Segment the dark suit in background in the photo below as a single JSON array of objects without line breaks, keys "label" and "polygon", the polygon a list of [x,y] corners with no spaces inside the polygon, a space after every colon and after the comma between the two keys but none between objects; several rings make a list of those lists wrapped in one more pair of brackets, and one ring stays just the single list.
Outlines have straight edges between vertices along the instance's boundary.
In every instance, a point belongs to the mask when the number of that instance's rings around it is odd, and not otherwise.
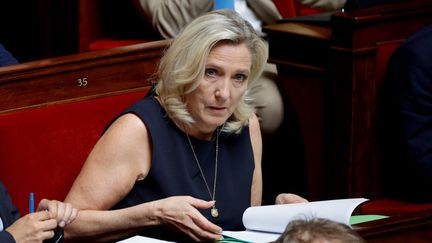
[{"label": "dark suit in background", "polygon": [[[16,243],[16,242],[12,235],[8,231],[4,230],[13,224],[21,217],[18,210],[13,204],[7,189],[4,184],[0,180],[0,218],[2,222],[3,226],[3,230],[0,231],[0,243]],[[48,240],[44,240],[43,243],[60,243],[64,242],[64,233],[63,228],[58,228],[54,232],[54,237]]]},{"label": "dark suit in background", "polygon": [[0,67],[10,65],[17,64],[18,62],[12,54],[8,51],[5,48],[1,43],[0,46]]},{"label": "dark suit in background", "polygon": [[406,2],[411,0],[347,0],[346,5],[345,3],[344,10],[347,11],[351,11],[353,10],[367,8],[380,5],[392,3]]},{"label": "dark suit in background", "polygon": [[20,216],[17,208],[13,205],[10,197],[6,188],[0,180],[0,217],[2,221],[4,230],[3,231],[0,231],[0,242],[3,243],[15,242],[14,238],[12,236],[9,232],[5,231],[4,229],[5,229],[14,223],[19,217]]},{"label": "dark suit in background", "polygon": [[383,147],[383,153],[385,164],[383,169],[385,189],[393,196],[400,197],[412,201],[432,202],[432,45],[432,25],[423,29],[412,36],[395,51],[391,58],[389,63],[386,82],[384,86],[385,93],[381,113],[383,117],[380,129]]}]

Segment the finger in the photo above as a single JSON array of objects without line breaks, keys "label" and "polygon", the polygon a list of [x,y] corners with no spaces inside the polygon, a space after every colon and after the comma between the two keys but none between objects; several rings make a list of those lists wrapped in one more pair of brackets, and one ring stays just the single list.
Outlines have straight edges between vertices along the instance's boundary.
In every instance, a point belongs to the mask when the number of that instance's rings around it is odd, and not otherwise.
[{"label": "finger", "polygon": [[31,214],[30,217],[31,217],[37,220],[38,221],[43,221],[51,219],[50,213],[49,212],[44,210],[45,211],[39,211]]},{"label": "finger", "polygon": [[47,230],[49,231],[45,231],[41,232],[41,236],[43,240],[45,240],[52,239],[54,236],[55,235],[54,230]]},{"label": "finger", "polygon": [[49,200],[43,199],[43,201],[41,201],[40,206],[39,205],[40,210],[44,210],[48,211],[52,219],[57,217],[58,207],[58,203],[60,202],[53,200]]},{"label": "finger", "polygon": [[207,201],[199,199],[192,197],[188,197],[188,202],[194,207],[200,209],[206,209],[212,207],[215,203],[215,201]]},{"label": "finger", "polygon": [[297,203],[301,203],[308,202],[307,200],[295,194],[287,193],[282,193],[284,194],[279,194],[276,199],[275,203],[278,204],[282,204]]},{"label": "finger", "polygon": [[59,226],[63,228],[66,224],[70,217],[72,212],[72,208],[71,204],[67,203],[66,203],[59,205],[59,209],[57,219],[58,219],[57,221],[59,225]]},{"label": "finger", "polygon": [[57,228],[57,223],[56,219],[50,219],[42,221],[41,222],[41,227],[42,231],[51,231]]},{"label": "finger", "polygon": [[66,225],[70,224],[71,223],[77,218],[78,214],[78,209],[74,208],[72,208],[72,212],[71,215],[66,223]]},{"label": "finger", "polygon": [[222,239],[222,228],[216,225],[211,222],[201,214],[197,212],[198,213],[190,216],[193,222],[196,227],[194,230],[196,232],[197,236],[203,239],[219,240]]},{"label": "finger", "polygon": [[63,217],[64,213],[64,204],[58,201],[53,200],[51,204],[49,204],[49,211],[52,212],[51,216],[57,220],[57,223],[59,223],[59,220]]},{"label": "finger", "polygon": [[204,220],[208,220],[204,217],[196,210],[196,213],[192,213],[190,212],[186,214],[188,219],[187,218],[187,222],[183,222],[179,224],[176,224],[176,228],[177,227],[188,235],[195,241],[213,241],[218,240],[223,238],[220,234],[216,234],[213,232],[209,232],[199,227],[195,222],[194,218],[194,214],[202,216]]},{"label": "finger", "polygon": [[[190,216],[196,225],[203,231],[211,233],[213,236],[221,233],[222,232],[222,228],[212,223],[206,218],[197,210],[193,212]],[[191,197],[190,198],[190,203],[193,207],[201,209],[207,209],[215,205],[215,201],[207,201]]]},{"label": "finger", "polygon": [[43,199],[39,202],[37,211],[40,211],[48,209],[49,200],[45,199]]},{"label": "finger", "polygon": [[221,234],[222,230],[222,228],[215,224],[214,224],[211,222],[200,213],[198,212],[197,211],[198,215],[191,215],[191,217],[195,224],[199,227],[205,231],[210,232],[214,234]]},{"label": "finger", "polygon": [[191,227],[187,227],[187,226],[182,224],[178,224],[178,226],[176,223],[176,227],[178,227],[178,229],[182,232],[186,233],[187,235],[193,239],[193,241],[198,242],[202,240],[195,234],[193,229]]},{"label": "finger", "polygon": [[294,203],[303,203],[308,202],[307,200],[299,196],[294,194],[290,194],[291,198],[291,201]]},{"label": "finger", "polygon": [[[60,227],[64,227],[67,218],[66,214],[68,213],[67,210],[71,211],[71,205],[69,204],[58,202],[57,207],[57,216],[56,218],[58,223]],[[69,213],[70,215],[70,212]]]}]

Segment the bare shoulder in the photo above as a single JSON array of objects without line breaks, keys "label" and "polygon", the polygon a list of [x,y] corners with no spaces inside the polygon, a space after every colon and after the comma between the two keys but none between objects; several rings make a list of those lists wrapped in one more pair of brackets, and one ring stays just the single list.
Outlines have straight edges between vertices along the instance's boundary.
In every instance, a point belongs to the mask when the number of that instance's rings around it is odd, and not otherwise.
[{"label": "bare shoulder", "polygon": [[145,125],[141,119],[133,113],[128,113],[121,116],[113,122],[104,135],[105,137],[109,137],[114,136],[117,141],[121,141],[123,138],[132,139],[146,139],[147,135],[147,130]]},{"label": "bare shoulder", "polygon": [[150,144],[148,139],[147,130],[140,118],[133,114],[125,114],[115,120],[97,143],[91,152],[74,183],[66,199],[81,209],[108,209],[114,205],[130,191],[136,181],[145,178],[151,166],[150,161],[151,157],[150,150]]},{"label": "bare shoulder", "polygon": [[145,129],[144,123],[143,122],[139,117],[132,113],[126,113],[115,120],[111,126],[112,127],[120,127],[122,128],[126,127],[132,129],[132,130],[137,129],[143,128]]},{"label": "bare shoulder", "polygon": [[[101,143],[108,146],[103,146],[108,150],[115,150],[118,156],[126,160],[128,164],[135,164],[135,166],[142,167],[143,165],[147,165],[150,158],[151,144],[147,128],[144,123],[139,117],[132,113],[128,113],[117,118],[103,136]],[[126,161],[122,161],[123,164]]]}]

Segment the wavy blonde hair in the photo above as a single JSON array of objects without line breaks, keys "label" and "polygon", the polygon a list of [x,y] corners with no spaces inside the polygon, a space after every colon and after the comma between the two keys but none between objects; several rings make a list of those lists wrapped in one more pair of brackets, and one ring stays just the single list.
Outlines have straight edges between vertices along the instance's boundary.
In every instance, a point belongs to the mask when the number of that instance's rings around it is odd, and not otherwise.
[{"label": "wavy blonde hair", "polygon": [[223,127],[223,132],[240,132],[241,128],[247,124],[254,111],[254,107],[250,104],[251,98],[249,95],[251,86],[258,78],[261,74],[268,57],[268,52],[266,44],[258,35],[250,24],[235,12],[228,10],[219,10],[210,12],[197,18],[193,21],[173,40],[161,59],[156,76],[157,80],[156,92],[160,99],[161,104],[171,119],[184,124],[191,125],[194,121],[189,112],[184,101],[184,97],[199,86],[199,81],[203,79],[208,56],[213,47],[221,43],[226,43],[235,45],[245,43],[251,54],[251,71],[247,89],[236,109]]}]

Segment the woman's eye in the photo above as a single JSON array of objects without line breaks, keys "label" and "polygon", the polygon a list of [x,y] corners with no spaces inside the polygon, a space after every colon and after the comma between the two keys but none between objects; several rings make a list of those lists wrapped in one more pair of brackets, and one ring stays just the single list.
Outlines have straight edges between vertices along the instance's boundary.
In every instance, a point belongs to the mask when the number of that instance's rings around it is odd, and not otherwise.
[{"label": "woman's eye", "polygon": [[217,75],[217,71],[214,69],[206,69],[205,73],[207,77],[208,76],[211,77],[215,77]]},{"label": "woman's eye", "polygon": [[238,82],[244,82],[247,78],[247,76],[243,74],[239,74],[235,75],[235,80]]}]

